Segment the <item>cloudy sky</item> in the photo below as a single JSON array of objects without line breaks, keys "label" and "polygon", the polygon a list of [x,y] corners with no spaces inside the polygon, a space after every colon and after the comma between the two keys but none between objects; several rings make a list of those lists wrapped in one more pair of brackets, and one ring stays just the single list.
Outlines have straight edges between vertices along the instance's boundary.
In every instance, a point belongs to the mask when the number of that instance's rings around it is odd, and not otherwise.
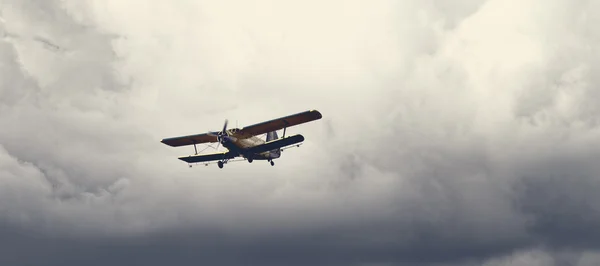
[{"label": "cloudy sky", "polygon": [[[0,0],[0,264],[5,265],[424,265],[438,266],[473,265],[496,266],[519,265],[589,266],[600,264],[600,49],[600,0],[468,0],[328,1]],[[219,130],[225,118],[241,126],[311,109],[321,110],[324,119],[288,130],[306,136],[303,148],[286,150],[273,168],[264,162],[230,164],[223,169],[200,166],[189,168],[175,157],[192,153],[191,147],[172,148],[158,142],[163,138]]]}]

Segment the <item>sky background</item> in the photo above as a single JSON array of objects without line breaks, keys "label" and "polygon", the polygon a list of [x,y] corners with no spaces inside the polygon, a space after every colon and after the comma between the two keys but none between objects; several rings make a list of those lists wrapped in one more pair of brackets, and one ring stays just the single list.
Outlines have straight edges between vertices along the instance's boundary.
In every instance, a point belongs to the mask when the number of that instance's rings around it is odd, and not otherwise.
[{"label": "sky background", "polygon": [[[518,265],[589,266],[600,264],[600,48],[600,1],[566,0],[522,0],[284,1],[0,0],[0,257],[1,265],[346,265],[499,266]],[[273,168],[266,162],[228,164],[225,168],[197,166],[190,168],[175,157],[193,153],[192,147],[172,148],[158,142],[163,138],[219,130],[225,118],[239,127],[311,109],[320,110],[324,119],[287,130],[289,134],[301,133],[307,138],[302,148],[286,150]]]}]

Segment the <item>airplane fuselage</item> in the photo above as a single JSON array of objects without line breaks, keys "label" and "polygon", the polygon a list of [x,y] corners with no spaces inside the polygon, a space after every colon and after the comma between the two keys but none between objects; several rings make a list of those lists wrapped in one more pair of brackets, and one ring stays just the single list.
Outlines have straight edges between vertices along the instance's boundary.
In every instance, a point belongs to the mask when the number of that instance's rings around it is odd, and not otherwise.
[{"label": "airplane fuselage", "polygon": [[250,153],[246,151],[248,149],[252,147],[264,144],[266,141],[258,137],[249,135],[245,135],[238,133],[239,129],[236,128],[228,130],[227,129],[228,135],[223,141],[222,145],[229,150],[237,153],[241,156],[248,159],[253,160],[270,160],[275,159],[280,157],[280,153],[275,151],[270,151],[259,153]]}]

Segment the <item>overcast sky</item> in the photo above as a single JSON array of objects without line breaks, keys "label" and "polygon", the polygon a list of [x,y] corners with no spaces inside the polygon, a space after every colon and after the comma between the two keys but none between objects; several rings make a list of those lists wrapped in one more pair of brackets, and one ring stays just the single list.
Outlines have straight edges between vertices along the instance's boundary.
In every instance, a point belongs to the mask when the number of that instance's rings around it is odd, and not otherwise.
[{"label": "overcast sky", "polygon": [[[235,1],[99,0],[0,0],[0,257],[1,265],[347,265],[500,266],[517,265],[590,266],[600,264],[600,29],[600,1],[570,0]],[[301,148],[286,150],[273,168],[264,161],[231,163],[222,170],[213,165],[190,167],[175,158],[193,153],[192,147],[171,148],[159,142],[163,138],[218,130],[226,118],[239,127],[311,109],[320,110],[324,119],[289,129],[288,134],[303,134],[307,140]]]}]

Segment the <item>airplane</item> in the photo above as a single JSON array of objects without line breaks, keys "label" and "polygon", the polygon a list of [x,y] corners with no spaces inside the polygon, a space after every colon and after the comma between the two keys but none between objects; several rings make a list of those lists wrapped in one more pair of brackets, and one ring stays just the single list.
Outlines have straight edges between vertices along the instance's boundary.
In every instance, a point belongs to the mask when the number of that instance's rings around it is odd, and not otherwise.
[{"label": "airplane", "polygon": [[[177,158],[190,164],[202,162],[217,162],[218,167],[222,169],[226,163],[235,158],[241,157],[251,163],[255,160],[265,160],[274,166],[274,159],[280,158],[282,150],[295,146],[299,147],[304,138],[301,134],[285,137],[286,128],[293,126],[317,120],[322,118],[322,114],[315,109],[295,114],[263,122],[240,128],[227,129],[228,120],[225,120],[222,130],[217,132],[211,131],[201,134],[176,137],[162,139],[161,142],[172,147],[176,147],[190,145],[194,145],[195,154]],[[206,154],[198,154],[197,144],[210,143],[217,142],[217,148],[221,145],[227,149],[227,152],[222,152]],[[283,129],[283,136],[279,139],[276,131]],[[260,139],[258,136],[266,133],[266,140]]]}]

